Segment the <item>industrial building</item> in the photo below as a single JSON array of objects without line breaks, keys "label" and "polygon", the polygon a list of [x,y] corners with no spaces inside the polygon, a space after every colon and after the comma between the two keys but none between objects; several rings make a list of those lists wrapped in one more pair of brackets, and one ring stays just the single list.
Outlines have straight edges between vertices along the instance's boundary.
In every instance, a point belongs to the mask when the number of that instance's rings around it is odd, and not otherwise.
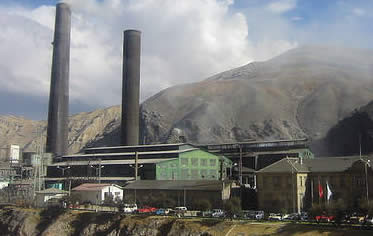
[{"label": "industrial building", "polygon": [[[48,175],[45,180],[48,186],[52,184],[60,182],[71,181],[73,185],[84,182],[108,182],[123,185],[128,181],[137,179],[146,180],[222,180],[227,179],[232,167],[232,162],[228,159],[222,156],[218,156],[199,149],[189,144],[159,144],[157,145],[123,146],[92,148],[86,148],[83,154],[66,155],[54,160],[56,161],[48,166]],[[136,168],[138,173],[136,175]]]},{"label": "industrial building", "polygon": [[[149,201],[149,198],[153,198],[164,201],[170,201],[168,207],[172,207],[172,203],[178,206],[185,206],[190,208],[202,199],[207,200],[216,208],[221,207],[224,200],[227,200],[231,197],[232,181],[227,180],[223,181],[215,180],[182,180],[178,181],[166,180],[139,180],[124,186],[125,201],[130,202],[136,202],[140,203]],[[158,199],[163,198],[165,199]]]}]

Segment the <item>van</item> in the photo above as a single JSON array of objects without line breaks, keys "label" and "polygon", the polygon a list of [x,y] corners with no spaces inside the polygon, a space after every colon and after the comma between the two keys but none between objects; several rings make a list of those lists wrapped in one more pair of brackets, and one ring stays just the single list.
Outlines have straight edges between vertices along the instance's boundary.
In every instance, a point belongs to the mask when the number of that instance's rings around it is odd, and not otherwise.
[{"label": "van", "polygon": [[136,211],[137,209],[137,204],[124,204],[123,208],[123,212],[126,213],[132,213]]},{"label": "van", "polygon": [[178,213],[185,213],[187,210],[187,208],[182,206],[180,207],[175,207],[175,212]]}]

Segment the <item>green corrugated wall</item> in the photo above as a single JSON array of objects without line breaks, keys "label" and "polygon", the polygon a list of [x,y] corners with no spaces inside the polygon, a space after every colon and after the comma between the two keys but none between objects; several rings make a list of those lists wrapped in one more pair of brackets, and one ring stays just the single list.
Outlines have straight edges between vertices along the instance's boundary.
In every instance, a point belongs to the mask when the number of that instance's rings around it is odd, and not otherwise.
[{"label": "green corrugated wall", "polygon": [[230,168],[232,164],[230,160],[224,157],[217,156],[213,154],[200,150],[194,150],[178,154],[179,158],[175,160],[164,161],[157,164],[156,167],[156,179],[159,180],[214,180],[212,179],[218,180],[220,176],[220,161],[224,162],[223,163],[223,179],[226,175],[226,168]]}]

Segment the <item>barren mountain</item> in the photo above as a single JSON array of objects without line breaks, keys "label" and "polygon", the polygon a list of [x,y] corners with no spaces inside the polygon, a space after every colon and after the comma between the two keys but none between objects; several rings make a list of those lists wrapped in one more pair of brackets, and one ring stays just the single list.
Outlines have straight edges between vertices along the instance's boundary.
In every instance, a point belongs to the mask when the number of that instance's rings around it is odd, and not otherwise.
[{"label": "barren mountain", "polygon": [[[180,136],[193,143],[215,143],[241,141],[249,139],[266,140],[308,137],[312,140],[324,139],[329,131],[345,117],[349,117],[354,109],[358,109],[373,100],[373,50],[352,49],[316,46],[306,46],[291,50],[266,62],[254,62],[238,68],[218,74],[200,82],[175,86],[164,90],[145,101],[141,107],[142,140],[148,143],[171,142],[179,141]],[[69,131],[69,153],[77,152],[85,146],[115,145],[119,143],[120,106],[75,115],[70,118]],[[26,150],[34,150],[39,139],[37,129],[41,125],[45,136],[45,121],[31,121],[21,118],[0,115],[0,147],[11,143],[23,145]],[[319,148],[323,145],[313,145]]]},{"label": "barren mountain", "polygon": [[[108,107],[110,108],[96,110],[92,112],[86,112],[77,114],[70,117],[69,128],[69,153],[77,153],[85,146],[96,140],[100,140],[119,127],[120,121],[120,106]],[[42,147],[45,148],[46,132],[46,121],[33,121],[18,117],[10,116],[0,116],[0,147],[4,148],[6,145],[13,144],[20,145],[23,149],[23,151],[36,151],[40,149],[40,143],[42,143]],[[5,149],[0,149],[3,153],[0,153],[0,158],[5,158]]]},{"label": "barren mountain", "polygon": [[241,141],[247,139],[254,139],[263,140],[308,137],[313,140],[323,138],[330,129],[353,110],[373,100],[373,50],[334,48],[328,47],[307,46],[291,50],[266,62],[255,62],[214,76],[198,83],[188,84],[169,88],[157,94],[143,103],[142,116],[144,124],[144,132],[147,142],[166,141],[175,130],[189,141],[199,143],[212,143]]}]

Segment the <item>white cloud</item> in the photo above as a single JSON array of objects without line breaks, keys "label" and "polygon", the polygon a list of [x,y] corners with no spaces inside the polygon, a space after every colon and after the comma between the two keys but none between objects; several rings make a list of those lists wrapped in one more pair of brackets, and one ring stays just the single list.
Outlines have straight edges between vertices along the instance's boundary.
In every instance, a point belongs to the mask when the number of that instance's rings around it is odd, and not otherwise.
[{"label": "white cloud", "polygon": [[[231,10],[232,1],[204,0],[187,0],[183,1],[165,0],[129,0],[125,1],[115,0],[87,0],[71,1],[73,15],[72,26],[70,80],[70,99],[92,105],[108,106],[121,103],[122,44],[123,30],[133,28],[142,30],[141,85],[142,100],[150,96],[162,89],[177,84],[198,81],[219,72],[242,65],[254,60],[265,60],[295,46],[293,42],[287,41],[285,36],[271,37],[277,32],[286,32],[286,24],[259,30],[257,22],[251,22],[245,14]],[[0,7],[0,67],[2,90],[12,91],[32,95],[49,96],[49,85],[55,8],[48,6],[41,6],[34,9]],[[252,29],[261,36],[261,40],[253,39]]]},{"label": "white cloud", "polygon": [[354,8],[352,11],[355,15],[360,16],[364,16],[366,13],[364,9],[360,8]]},{"label": "white cloud", "polygon": [[299,21],[303,20],[303,17],[297,16],[295,16],[290,19],[293,21]]},{"label": "white cloud", "polygon": [[272,2],[268,4],[267,8],[271,11],[275,13],[283,13],[294,9],[295,7],[296,9],[297,1],[298,0],[275,0],[277,1],[272,1]]}]

